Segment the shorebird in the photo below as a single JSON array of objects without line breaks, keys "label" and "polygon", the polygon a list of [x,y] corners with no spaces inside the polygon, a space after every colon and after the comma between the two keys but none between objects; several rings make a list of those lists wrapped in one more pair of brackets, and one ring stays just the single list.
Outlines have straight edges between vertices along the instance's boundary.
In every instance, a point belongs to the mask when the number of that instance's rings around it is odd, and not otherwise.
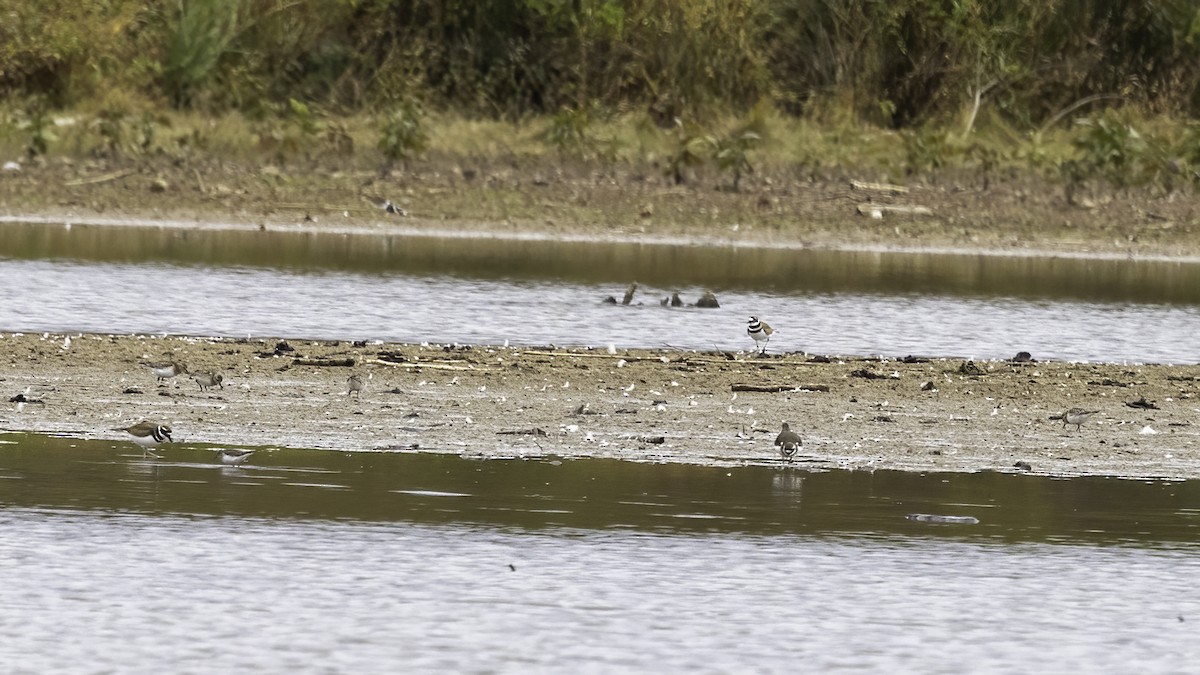
[{"label": "shorebird", "polygon": [[783,422],[781,431],[775,440],[774,445],[780,447],[781,458],[786,461],[791,461],[799,449],[802,443],[801,437],[796,433],[791,431],[788,422]]},{"label": "shorebird", "polygon": [[770,325],[762,321],[757,316],[750,316],[747,329],[747,334],[753,339],[760,350],[759,354],[765,354],[766,346],[774,330]]},{"label": "shorebird", "polygon": [[219,388],[223,388],[223,374],[214,372],[201,372],[195,374],[193,377],[199,386],[202,392],[216,385]]},{"label": "shorebird", "polygon": [[1087,410],[1080,408],[1071,408],[1062,414],[1063,427],[1066,428],[1067,425],[1076,425],[1077,431],[1081,429],[1081,425],[1088,420],[1091,416],[1100,411],[1096,410]]},{"label": "shorebird", "polygon": [[131,441],[144,449],[144,455],[148,454],[157,457],[150,449],[161,444],[172,442],[172,430],[169,425],[145,420],[128,427],[112,429],[116,431],[122,431],[128,433]]},{"label": "shorebird", "polygon": [[360,374],[354,373],[347,378],[348,395],[356,394],[360,397],[365,385],[365,381]]},{"label": "shorebird", "polygon": [[385,199],[380,208],[389,214],[404,216],[409,215],[406,210],[390,201]]},{"label": "shorebird", "polygon": [[144,364],[151,369],[159,382],[189,372],[185,364],[181,362],[172,361],[163,363],[149,363]]},{"label": "shorebird", "polygon": [[257,450],[247,450],[223,448],[217,450],[219,459],[222,463],[227,465],[238,466],[247,462]]}]

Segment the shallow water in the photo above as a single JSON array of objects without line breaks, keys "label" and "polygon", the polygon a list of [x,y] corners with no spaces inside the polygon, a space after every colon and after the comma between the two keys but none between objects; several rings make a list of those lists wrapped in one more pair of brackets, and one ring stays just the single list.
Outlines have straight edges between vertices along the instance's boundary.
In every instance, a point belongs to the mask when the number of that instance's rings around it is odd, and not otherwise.
[{"label": "shallow water", "polygon": [[[663,308],[657,302],[671,290],[644,286],[634,307],[613,306],[600,302],[606,295],[622,295],[625,284],[585,284],[566,280],[546,281],[415,275],[389,272],[299,271],[291,269],[0,259],[0,332],[163,333],[197,335],[379,340],[413,343],[513,344],[747,350],[754,346],[744,332],[750,314],[766,318],[777,331],[770,344],[772,351],[804,351],[824,354],[905,356],[909,354],[1007,359],[1022,350],[1042,359],[1159,362],[1195,362],[1192,337],[1200,330],[1200,306],[885,293],[720,290],[721,309]],[[703,288],[674,286],[692,302]]]},{"label": "shallow water", "polygon": [[[422,670],[536,672],[637,670],[714,672],[852,669],[897,672],[1029,671],[1051,669],[1187,671],[1200,655],[1190,624],[1200,619],[1200,593],[1194,588],[1200,483],[1090,479],[1059,480],[1016,474],[915,475],[892,472],[810,473],[797,469],[670,466],[594,460],[477,461],[445,456],[263,451],[244,469],[216,465],[211,447],[180,445],[148,460],[129,444],[11,434],[0,437],[0,604],[0,658],[16,672],[301,670],[338,671]],[[911,512],[975,515],[978,526],[938,526],[906,520]]]}]

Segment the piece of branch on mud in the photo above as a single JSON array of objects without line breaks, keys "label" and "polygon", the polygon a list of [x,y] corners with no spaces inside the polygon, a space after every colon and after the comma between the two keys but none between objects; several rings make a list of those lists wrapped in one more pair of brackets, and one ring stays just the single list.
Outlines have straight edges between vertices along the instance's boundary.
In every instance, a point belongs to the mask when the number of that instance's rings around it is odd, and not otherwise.
[{"label": "piece of branch on mud", "polygon": [[497,431],[496,435],[520,435],[541,436],[543,437],[548,436],[547,432],[537,427],[533,427],[528,429],[512,430]]},{"label": "piece of branch on mud", "polygon": [[585,358],[594,358],[618,360],[624,360],[628,362],[645,361],[655,361],[668,363],[672,360],[664,356],[648,356],[642,357],[617,354],[565,352],[527,351],[520,352],[521,355],[557,357],[562,356]]},{"label": "piece of branch on mud", "polygon": [[851,188],[857,190],[884,192],[892,194],[905,194],[909,192],[909,188],[899,185],[851,180],[850,183]]},{"label": "piece of branch on mud", "polygon": [[814,384],[790,385],[757,385],[736,383],[731,385],[731,391],[736,392],[756,392],[771,393],[788,392],[800,390],[823,392],[828,392],[830,388],[826,385]]},{"label": "piece of branch on mud", "polygon": [[857,205],[857,210],[860,215],[865,215],[877,219],[888,213],[907,215],[922,216],[928,216],[933,215],[933,211],[929,208],[924,206],[900,205],[888,205],[872,203],[866,203]]},{"label": "piece of branch on mud", "polygon": [[352,358],[334,359],[329,359],[317,358],[313,359],[307,358],[295,358],[292,365],[299,366],[339,367],[353,367],[356,361]]},{"label": "piece of branch on mud", "polygon": [[405,362],[401,363],[376,359],[372,359],[364,362],[365,363],[396,367],[402,367],[412,369],[425,369],[455,371],[466,371],[485,370],[488,368],[478,368],[472,365],[462,366],[439,363],[423,362]]},{"label": "piece of branch on mud", "polygon": [[1143,395],[1136,400],[1124,402],[1126,406],[1131,408],[1147,410],[1156,410],[1160,409],[1154,401],[1148,401]]},{"label": "piece of branch on mud", "polygon": [[64,182],[64,185],[70,187],[96,184],[113,181],[137,173],[137,169],[125,169],[89,178],[82,178]]}]

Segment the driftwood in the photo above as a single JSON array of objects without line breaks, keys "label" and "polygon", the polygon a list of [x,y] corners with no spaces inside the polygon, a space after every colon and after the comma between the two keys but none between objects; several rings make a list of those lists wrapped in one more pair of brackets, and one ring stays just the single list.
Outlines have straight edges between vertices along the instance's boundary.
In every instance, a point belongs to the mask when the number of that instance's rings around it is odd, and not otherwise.
[{"label": "driftwood", "polygon": [[876,219],[882,218],[885,213],[926,216],[933,215],[933,211],[926,206],[888,205],[871,203],[857,205],[857,210],[860,215],[866,215]]},{"label": "driftwood", "polygon": [[498,435],[525,435],[540,436],[544,437],[549,435],[545,431],[540,428],[534,427],[533,428],[518,430],[508,430],[495,432]]},{"label": "driftwood", "polygon": [[826,385],[813,384],[797,385],[763,385],[741,384],[733,384],[730,391],[737,392],[756,392],[771,393],[788,392],[800,390],[823,392],[828,392],[830,388]]},{"label": "driftwood", "polygon": [[70,187],[102,183],[120,179],[133,174],[137,173],[137,169],[126,169],[88,178],[81,178],[65,182],[64,185]]},{"label": "driftwood", "polygon": [[319,358],[315,359],[303,358],[295,358],[292,365],[299,366],[339,367],[353,367],[356,361],[352,358],[336,359],[325,359]]},{"label": "driftwood", "polygon": [[868,191],[886,192],[893,194],[905,194],[910,191],[907,187],[891,184],[868,182],[855,180],[851,180],[850,183],[852,189]]},{"label": "driftwood", "polygon": [[1160,409],[1154,401],[1149,401],[1143,396],[1136,399],[1138,400],[1124,402],[1126,406],[1131,408],[1147,410],[1156,410]]},{"label": "driftwood", "polygon": [[564,356],[584,358],[594,358],[620,360],[624,360],[628,362],[645,361],[654,361],[663,362],[663,357],[645,357],[621,355],[620,354],[565,352],[523,351],[520,355],[537,356],[546,356],[553,357]]},{"label": "driftwood", "polygon": [[455,371],[466,371],[485,370],[485,368],[477,368],[471,365],[465,366],[451,365],[439,363],[417,362],[403,362],[403,363],[375,359],[364,362],[367,363],[397,367],[403,367],[413,369],[425,369]]}]

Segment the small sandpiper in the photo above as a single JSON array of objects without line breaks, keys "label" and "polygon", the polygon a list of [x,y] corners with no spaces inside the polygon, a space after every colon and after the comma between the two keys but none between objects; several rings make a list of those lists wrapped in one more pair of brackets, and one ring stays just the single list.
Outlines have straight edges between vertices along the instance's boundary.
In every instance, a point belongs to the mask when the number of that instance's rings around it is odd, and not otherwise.
[{"label": "small sandpiper", "polygon": [[246,450],[238,449],[222,448],[217,451],[219,459],[223,464],[235,466],[239,466],[247,462],[257,450]]},{"label": "small sandpiper", "polygon": [[360,374],[354,373],[347,378],[347,384],[348,390],[347,395],[357,395],[361,398],[361,393],[365,386],[365,380]]},{"label": "small sandpiper", "polygon": [[759,349],[759,354],[765,354],[766,346],[769,341],[771,336],[775,331],[770,325],[755,316],[750,316],[747,329],[747,333],[755,342]]},{"label": "small sandpiper", "polygon": [[172,442],[172,430],[170,426],[165,424],[144,420],[136,424],[128,427],[112,429],[116,431],[123,431],[130,435],[130,440],[144,449],[144,455],[148,454],[152,456],[157,457],[150,449],[165,443]]},{"label": "small sandpiper", "polygon": [[144,364],[151,369],[159,382],[175,377],[181,374],[185,374],[189,372],[185,364],[181,362],[171,361],[164,363],[149,363]]},{"label": "small sandpiper", "polygon": [[1062,414],[1063,427],[1066,428],[1067,425],[1076,425],[1077,431],[1081,429],[1081,425],[1089,419],[1093,415],[1099,412],[1098,410],[1087,410],[1080,408],[1071,408]]},{"label": "small sandpiper", "polygon": [[215,372],[201,372],[195,374],[193,377],[202,391],[206,391],[210,388],[214,386],[219,388],[223,388],[223,374]]},{"label": "small sandpiper", "polygon": [[796,433],[791,431],[788,422],[783,422],[781,431],[775,440],[774,445],[780,448],[781,458],[785,461],[791,461],[802,445],[801,437]]},{"label": "small sandpiper", "polygon": [[389,200],[385,200],[381,205],[380,203],[380,208],[389,214],[403,216],[407,216],[408,212],[403,208],[395,204]]}]

